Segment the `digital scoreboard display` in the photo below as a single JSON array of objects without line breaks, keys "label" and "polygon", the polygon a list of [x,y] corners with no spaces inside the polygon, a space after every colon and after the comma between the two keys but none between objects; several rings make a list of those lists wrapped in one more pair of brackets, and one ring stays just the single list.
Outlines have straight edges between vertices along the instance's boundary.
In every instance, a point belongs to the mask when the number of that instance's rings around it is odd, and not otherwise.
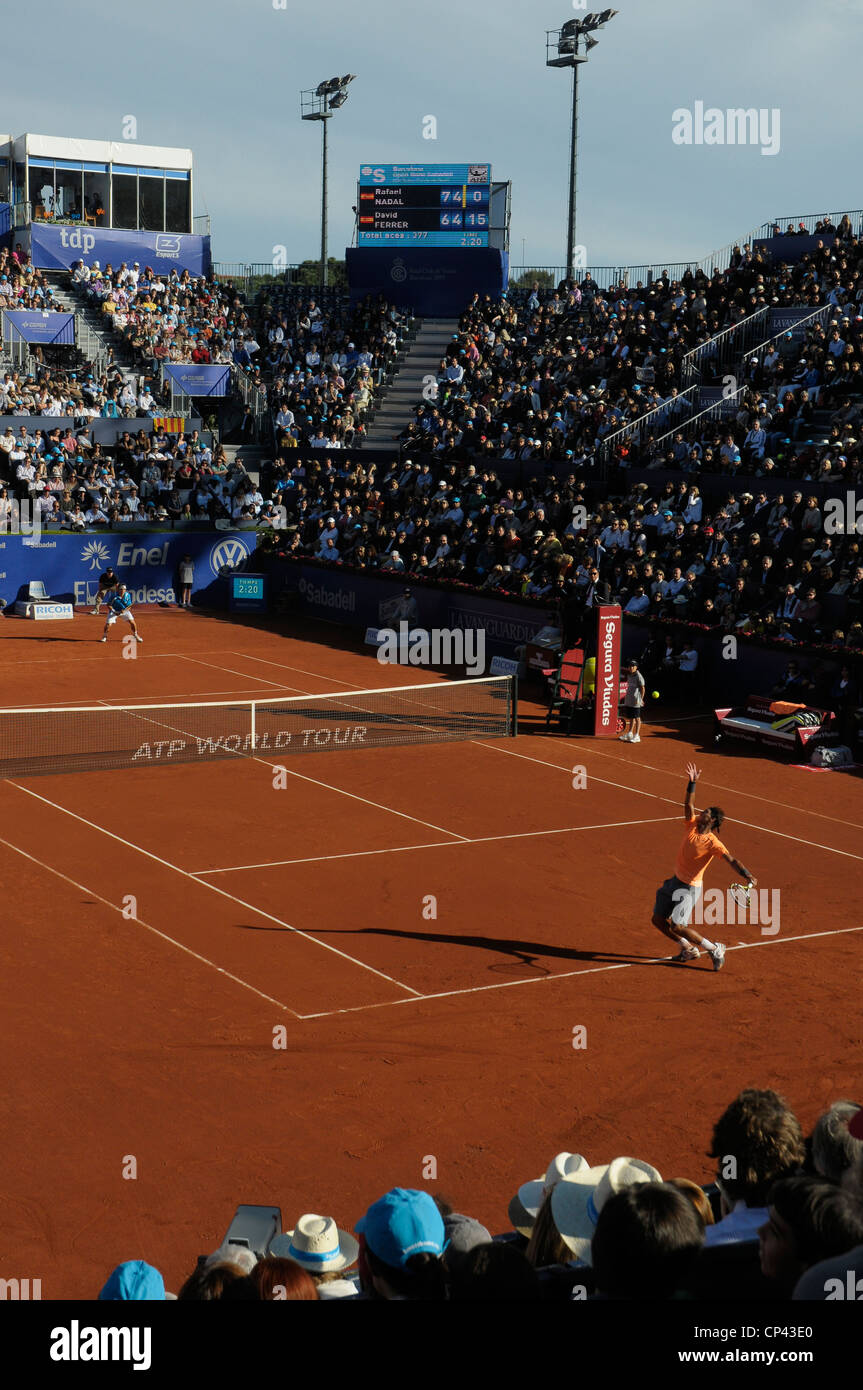
[{"label": "digital scoreboard display", "polygon": [[267,608],[267,591],[266,576],[261,574],[241,573],[232,573],[230,577],[229,607],[231,611],[265,612]]},{"label": "digital scoreboard display", "polygon": [[362,165],[360,173],[358,203],[358,247],[409,245],[437,247],[489,247],[491,166],[487,164],[459,165]]}]

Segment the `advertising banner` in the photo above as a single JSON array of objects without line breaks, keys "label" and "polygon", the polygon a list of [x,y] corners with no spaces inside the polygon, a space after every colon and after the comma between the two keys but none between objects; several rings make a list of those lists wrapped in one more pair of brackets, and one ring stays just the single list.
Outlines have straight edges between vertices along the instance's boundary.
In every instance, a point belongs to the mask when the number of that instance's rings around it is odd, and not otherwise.
[{"label": "advertising banner", "polygon": [[508,601],[485,595],[411,584],[409,577],[384,577],[288,562],[274,569],[275,590],[295,593],[301,613],[365,629],[398,629],[400,622],[407,622],[412,629],[483,632],[487,657],[498,656],[519,660],[519,648],[525,647],[550,620],[551,606]]},{"label": "advertising banner", "polygon": [[5,340],[22,340],[29,343],[75,345],[75,315],[71,313],[52,312],[33,310],[4,310],[3,315],[4,328],[3,335]]},{"label": "advertising banner", "polygon": [[451,248],[429,248],[405,246],[398,248],[347,248],[346,261],[352,303],[369,295],[383,293],[390,302],[413,309],[417,314],[435,317],[458,316],[476,292],[498,298],[506,287],[509,261],[501,250],[483,247]]},{"label": "advertising banner", "polygon": [[177,531],[173,532],[42,533],[38,540],[26,535],[0,535],[0,595],[11,609],[21,587],[41,579],[48,595],[82,605],[94,603],[100,575],[110,566],[131,591],[135,605],[176,602],[177,567],[185,555],[191,556],[195,569],[193,595],[224,581],[231,570],[244,569],[257,544],[255,533]]},{"label": "advertising banner", "polygon": [[45,226],[33,223],[22,235],[22,242],[29,241],[34,266],[41,269],[68,269],[81,258],[90,266],[95,259],[104,267],[109,263],[116,268],[124,262],[131,266],[136,261],[164,275],[185,269],[195,276],[208,274],[211,267],[210,238],[198,235],[119,230],[88,226]]},{"label": "advertising banner", "polygon": [[770,315],[771,327],[771,333],[775,336],[790,331],[794,341],[802,341],[805,336],[806,330],[798,326],[802,320],[810,318],[815,311],[810,307],[790,308],[774,309]]},{"label": "advertising banner", "polygon": [[594,736],[600,738],[617,737],[622,619],[621,608],[617,605],[600,605],[597,622],[596,689],[594,727]]},{"label": "advertising banner", "polygon": [[230,383],[230,366],[189,363],[178,363],[164,366],[164,377],[173,381],[180,390],[191,396],[224,396],[229,393]]}]

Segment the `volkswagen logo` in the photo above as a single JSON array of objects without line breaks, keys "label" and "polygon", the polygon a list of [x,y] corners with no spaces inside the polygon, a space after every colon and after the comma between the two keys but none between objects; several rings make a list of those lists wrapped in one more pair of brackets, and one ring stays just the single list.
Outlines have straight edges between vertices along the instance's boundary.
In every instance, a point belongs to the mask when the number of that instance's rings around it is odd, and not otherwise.
[{"label": "volkswagen logo", "polygon": [[209,562],[212,573],[217,577],[223,576],[232,571],[244,568],[251,552],[249,545],[239,537],[231,537],[216,544],[210,552]]}]

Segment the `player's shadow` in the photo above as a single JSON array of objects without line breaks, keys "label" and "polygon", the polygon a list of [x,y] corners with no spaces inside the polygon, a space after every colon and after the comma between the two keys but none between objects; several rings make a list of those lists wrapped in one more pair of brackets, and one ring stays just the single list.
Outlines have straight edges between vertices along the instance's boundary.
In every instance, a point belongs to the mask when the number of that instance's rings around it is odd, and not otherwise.
[{"label": "player's shadow", "polygon": [[545,943],[490,936],[380,928],[359,928],[355,929],[315,929],[313,936],[334,934],[367,935],[387,936],[417,941],[465,946],[511,956],[526,967],[542,970],[539,959],[545,957],[552,959],[612,963],[655,963],[656,956],[606,951],[588,951]]}]

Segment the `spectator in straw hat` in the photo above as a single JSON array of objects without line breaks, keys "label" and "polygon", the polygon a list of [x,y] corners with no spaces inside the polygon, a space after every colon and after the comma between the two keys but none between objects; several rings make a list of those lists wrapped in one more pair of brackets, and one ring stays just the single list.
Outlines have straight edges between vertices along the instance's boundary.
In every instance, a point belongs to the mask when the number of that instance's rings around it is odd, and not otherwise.
[{"label": "spectator in straw hat", "polygon": [[333,1217],[308,1214],[298,1218],[295,1228],[276,1237],[271,1243],[269,1252],[271,1256],[289,1259],[302,1267],[311,1276],[318,1288],[318,1296],[323,1300],[357,1296],[359,1291],[355,1276],[345,1278],[345,1272],[356,1266],[359,1252],[359,1243],[350,1233],[338,1228]]},{"label": "spectator in straw hat", "polygon": [[565,1245],[575,1258],[586,1264],[591,1262],[591,1243],[600,1213],[608,1200],[623,1189],[637,1184],[662,1183],[661,1174],[650,1164],[640,1160],[626,1157],[617,1157],[609,1164],[575,1171],[553,1188],[550,1199],[551,1211],[556,1226]]},{"label": "spectator in straw hat", "polygon": [[[554,1157],[549,1164],[544,1177],[522,1184],[510,1205],[510,1217],[516,1230],[528,1240],[528,1259],[536,1266],[568,1261],[568,1254],[560,1248],[560,1237],[549,1218],[547,1199],[554,1186],[568,1175],[589,1169],[588,1160],[579,1154],[561,1152]],[[543,1221],[538,1220],[542,1210]]]}]

